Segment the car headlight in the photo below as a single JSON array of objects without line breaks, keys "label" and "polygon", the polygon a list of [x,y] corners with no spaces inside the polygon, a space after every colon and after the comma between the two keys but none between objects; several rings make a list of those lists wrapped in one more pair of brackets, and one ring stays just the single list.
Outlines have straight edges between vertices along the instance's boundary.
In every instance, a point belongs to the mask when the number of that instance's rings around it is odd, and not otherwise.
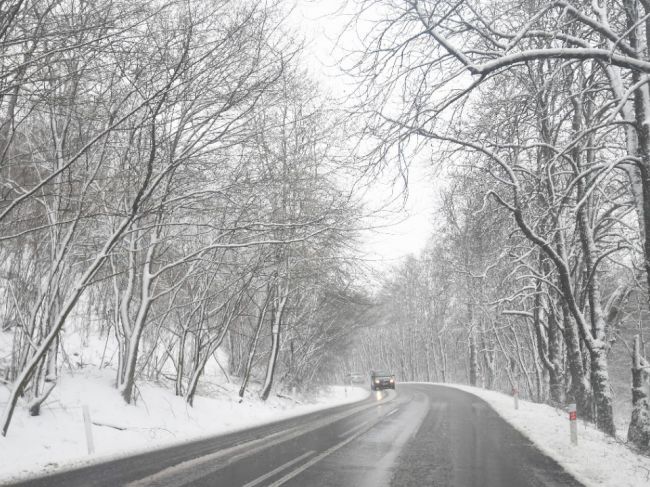
[{"label": "car headlight", "polygon": [[390,382],[393,383],[394,381],[393,377],[392,379],[391,377]]},{"label": "car headlight", "polygon": [[375,381],[376,384],[379,384],[380,382],[379,378],[378,380],[377,378]]}]

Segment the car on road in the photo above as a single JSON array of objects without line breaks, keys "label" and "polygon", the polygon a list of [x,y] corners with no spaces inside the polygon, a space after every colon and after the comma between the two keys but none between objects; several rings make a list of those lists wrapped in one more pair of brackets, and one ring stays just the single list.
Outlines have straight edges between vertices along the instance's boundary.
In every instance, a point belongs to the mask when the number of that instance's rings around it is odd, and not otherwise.
[{"label": "car on road", "polygon": [[387,389],[395,389],[395,377],[394,375],[384,371],[371,371],[371,382],[370,386],[372,391],[382,390]]}]

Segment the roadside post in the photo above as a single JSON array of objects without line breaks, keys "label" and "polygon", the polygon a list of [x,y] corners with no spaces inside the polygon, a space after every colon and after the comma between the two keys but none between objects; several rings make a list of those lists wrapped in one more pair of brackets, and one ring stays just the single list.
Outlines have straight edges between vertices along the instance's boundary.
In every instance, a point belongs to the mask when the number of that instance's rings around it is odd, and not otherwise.
[{"label": "roadside post", "polygon": [[570,430],[571,444],[577,445],[578,441],[577,420],[577,412],[576,405],[577,404],[573,403],[569,405],[569,412]]},{"label": "roadside post", "polygon": [[92,433],[92,426],[89,409],[87,405],[83,405],[82,409],[83,411],[83,416],[85,428],[86,441],[87,445],[88,454],[91,455],[94,453],[94,443]]},{"label": "roadside post", "polygon": [[519,393],[517,388],[515,387],[512,388],[512,393],[514,401],[514,409],[517,410],[519,409]]}]

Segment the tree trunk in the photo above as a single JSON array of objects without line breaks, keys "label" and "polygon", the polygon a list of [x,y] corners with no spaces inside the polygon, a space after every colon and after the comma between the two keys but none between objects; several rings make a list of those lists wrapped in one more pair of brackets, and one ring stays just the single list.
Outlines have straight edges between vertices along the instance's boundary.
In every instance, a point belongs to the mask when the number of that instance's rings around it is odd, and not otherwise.
[{"label": "tree trunk", "polygon": [[494,352],[492,349],[492,344],[486,339],[487,333],[484,322],[481,322],[481,344],[484,368],[484,387],[492,391],[494,387],[496,372],[495,368],[496,368]]},{"label": "tree trunk", "polygon": [[242,384],[239,391],[239,397],[243,398],[249,381],[259,338],[266,314],[270,297],[269,295],[270,291],[268,291],[263,307],[262,307],[258,316],[258,320],[255,334],[251,343],[243,377]]},{"label": "tree trunk", "polygon": [[469,337],[470,358],[469,369],[469,377],[470,385],[477,386],[478,382],[478,357],[476,344],[474,334],[472,330]]},{"label": "tree trunk", "polygon": [[189,326],[185,326],[181,333],[181,338],[178,346],[177,361],[177,370],[175,384],[175,396],[183,396],[183,386],[184,364],[184,355],[188,332],[189,332]]},{"label": "tree trunk", "polygon": [[[150,242],[143,265],[141,275],[140,298],[138,311],[128,343],[127,352],[124,369],[123,381],[120,388],[120,393],[126,403],[129,404],[133,401],[133,390],[135,383],[135,376],[139,351],[139,347],[142,335],[147,322],[148,314],[152,304],[152,291],[154,280],[156,276],[151,273],[152,264],[158,241],[158,233],[154,233]],[[160,226],[158,226],[155,231],[160,232]]]},{"label": "tree trunk", "polygon": [[644,449],[650,448],[650,401],[647,393],[645,389],[644,378],[650,369],[650,364],[642,356],[640,348],[640,338],[637,334],[634,339],[632,363],[632,404],[633,408],[627,436],[629,441],[639,448]]},{"label": "tree trunk", "polygon": [[548,323],[548,358],[551,366],[549,369],[549,381],[550,397],[553,404],[558,405],[564,404],[565,396],[564,381],[565,383],[564,370],[562,364],[563,352],[561,331],[559,327],[557,314],[555,308],[549,302]]},{"label": "tree trunk", "polygon": [[[587,273],[586,278],[586,287],[590,314],[591,330],[584,330],[583,336],[588,347],[591,361],[591,376],[594,399],[594,404],[596,408],[596,424],[601,431],[611,435],[615,435],[615,427],[613,415],[613,403],[609,381],[606,336],[607,324],[604,319],[601,302],[600,284],[597,268],[597,252],[587,212],[584,206],[577,213],[579,231]],[[584,182],[577,183],[578,195],[584,195]]]},{"label": "tree trunk", "polygon": [[[230,326],[236,315],[238,305],[236,305],[230,310],[226,311],[226,315],[222,323],[222,327],[218,335],[210,340],[203,348],[199,342],[199,337],[198,332],[195,348],[194,368],[187,388],[187,392],[185,396],[186,401],[191,407],[193,404],[193,399],[195,395],[200,377],[203,373],[208,360],[216,351],[221,345],[230,328]],[[200,354],[202,348],[206,350],[202,358]]]},{"label": "tree trunk", "polygon": [[615,427],[613,411],[613,401],[608,373],[608,365],[605,347],[598,347],[589,351],[591,359],[591,370],[592,384],[594,391],[594,401],[596,408],[596,424],[599,429],[604,432],[611,435],[615,435]]},{"label": "tree trunk", "polygon": [[[564,404],[564,373],[562,365],[563,352],[562,347],[562,338],[555,306],[548,294],[544,293],[545,300],[542,296],[543,292],[542,283],[538,280],[536,286],[535,306],[534,315],[538,349],[541,360],[548,373],[549,391],[551,403],[557,405]],[[540,270],[548,276],[551,272],[551,262],[540,255]],[[546,330],[544,330],[541,315],[544,308],[543,303],[546,303]]]},{"label": "tree trunk", "polygon": [[187,392],[185,396],[185,400],[189,406],[193,406],[193,400],[195,396],[198,385],[199,380],[204,370],[210,355],[211,354],[207,353],[205,355],[195,366],[187,386]]},{"label": "tree trunk", "polygon": [[267,366],[265,381],[260,394],[260,398],[265,401],[269,396],[271,391],[280,345],[280,340],[281,324],[287,299],[286,292],[283,296],[275,298],[279,300],[273,310],[272,317],[271,339],[272,337],[271,349]]},{"label": "tree trunk", "polygon": [[573,319],[566,303],[562,300],[562,305],[564,332],[571,383],[571,389],[568,400],[574,400],[577,407],[577,412],[580,417],[589,420],[593,420],[592,407],[592,400],[590,384],[586,379],[580,342],[579,333],[577,325]]},{"label": "tree trunk", "polygon": [[29,405],[28,409],[31,416],[36,416],[40,415],[40,410],[41,406],[47,399],[57,384],[57,362],[59,338],[57,337],[54,342],[47,355],[45,366],[45,372],[43,378],[43,391],[41,391],[40,395],[36,395]]},{"label": "tree trunk", "polygon": [[45,402],[57,384],[56,381],[50,381],[46,376],[44,389],[40,396],[33,399],[29,404],[28,409],[30,416],[36,416],[40,415],[40,409],[41,405]]},{"label": "tree trunk", "polygon": [[439,334],[438,339],[440,348],[441,366],[441,377],[442,383],[447,383],[447,361],[444,343],[442,338]]}]

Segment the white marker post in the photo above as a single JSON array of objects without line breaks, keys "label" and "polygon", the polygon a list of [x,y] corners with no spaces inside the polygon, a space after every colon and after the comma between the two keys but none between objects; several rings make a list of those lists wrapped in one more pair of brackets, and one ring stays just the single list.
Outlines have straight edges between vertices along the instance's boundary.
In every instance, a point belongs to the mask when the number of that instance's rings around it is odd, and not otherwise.
[{"label": "white marker post", "polygon": [[514,401],[514,409],[517,410],[519,409],[519,393],[517,388],[515,387],[512,388],[512,393]]},{"label": "white marker post", "polygon": [[94,443],[92,433],[92,426],[89,409],[87,405],[83,405],[82,409],[83,411],[83,416],[85,428],[85,432],[87,445],[88,454],[91,455],[94,453]]},{"label": "white marker post", "polygon": [[576,405],[577,404],[573,403],[569,405],[569,410],[570,432],[571,442],[574,446],[578,444],[577,417],[577,412]]}]

